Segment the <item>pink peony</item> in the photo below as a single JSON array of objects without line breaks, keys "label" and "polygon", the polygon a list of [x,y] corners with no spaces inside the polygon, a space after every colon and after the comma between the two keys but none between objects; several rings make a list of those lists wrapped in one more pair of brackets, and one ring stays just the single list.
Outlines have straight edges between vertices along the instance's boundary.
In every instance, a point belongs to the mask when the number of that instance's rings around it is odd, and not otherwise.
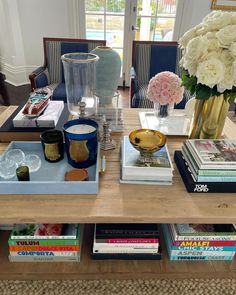
[{"label": "pink peony", "polygon": [[161,104],[162,105],[164,105],[172,103],[178,103],[182,100],[184,91],[184,87],[182,85],[181,87],[182,81],[177,75],[172,72],[166,71],[159,73],[156,75],[149,81],[147,93],[148,97],[152,102],[157,103],[157,102]]}]

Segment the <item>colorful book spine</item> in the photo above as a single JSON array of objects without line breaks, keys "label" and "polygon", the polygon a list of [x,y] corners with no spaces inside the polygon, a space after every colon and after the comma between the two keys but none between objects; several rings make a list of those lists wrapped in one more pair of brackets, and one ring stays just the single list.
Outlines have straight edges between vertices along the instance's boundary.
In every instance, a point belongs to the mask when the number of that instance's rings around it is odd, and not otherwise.
[{"label": "colorful book spine", "polygon": [[35,245],[37,246],[9,246],[9,251],[12,252],[26,251],[28,252],[32,251],[36,252],[41,251],[76,251],[80,251],[80,247],[79,245],[65,246],[39,246]]},{"label": "colorful book spine", "polygon": [[78,237],[77,235],[59,236],[30,236],[12,235],[11,234],[10,239],[15,240],[50,240],[48,239],[55,240],[63,240],[74,239],[78,239]]},{"label": "colorful book spine", "polygon": [[80,260],[80,256],[13,256],[9,255],[9,261],[12,262],[79,262]]},{"label": "colorful book spine", "polygon": [[178,256],[212,256],[210,257],[219,256],[234,256],[235,254],[235,252],[225,251],[220,252],[208,251],[202,251],[184,250],[171,250],[171,255]]},{"label": "colorful book spine", "polygon": [[142,248],[151,249],[155,249],[159,247],[159,243],[145,243],[147,244],[141,243],[126,243],[128,244],[122,243],[115,243],[111,244],[107,243],[98,243],[94,242],[94,247],[98,249],[111,248],[111,247],[114,248],[123,249],[121,248],[140,249],[144,249]]},{"label": "colorful book spine", "polygon": [[229,261],[233,260],[233,256],[182,256],[170,255],[169,258],[170,260],[175,261],[192,261],[213,260],[218,261],[220,260]]},{"label": "colorful book spine", "polygon": [[236,177],[230,176],[197,176],[197,179],[195,179],[199,182],[234,182],[235,184],[236,180]]},{"label": "colorful book spine", "polygon": [[174,158],[177,167],[179,171],[186,188],[188,192],[195,193],[235,193],[236,191],[236,186],[234,182],[225,182],[223,186],[221,182],[195,182],[190,172],[189,171],[185,161],[183,158],[181,151],[175,151]]},{"label": "colorful book spine", "polygon": [[189,235],[178,235],[174,224],[168,224],[169,231],[172,237],[172,240],[176,242],[183,241],[220,241],[229,241],[235,243],[236,239],[236,235],[214,235],[206,235],[204,236],[199,234],[199,236],[195,235],[187,234]]},{"label": "colorful book spine", "polygon": [[133,254],[137,253],[144,254],[144,253],[151,254],[155,254],[159,252],[159,247],[158,247],[155,249],[142,249],[124,248],[103,248],[98,249],[94,247],[93,250],[94,253],[115,253],[119,254],[120,253]]},{"label": "colorful book spine", "polygon": [[174,239],[173,244],[174,246],[178,246],[182,247],[189,246],[208,246],[206,247],[215,246],[224,246],[222,247],[229,246],[236,246],[236,240],[234,241],[217,241],[219,240],[213,241],[193,241],[189,239],[190,240],[180,241],[175,241]]},{"label": "colorful book spine", "polygon": [[133,260],[159,260],[161,259],[161,255],[160,253],[156,254],[138,254],[140,253],[129,254],[131,253],[127,254],[123,253],[119,254],[115,253],[116,254],[108,253],[110,254],[102,253],[91,253],[91,255],[92,259],[96,259],[100,260],[107,259],[114,259]]},{"label": "colorful book spine", "polygon": [[79,237],[76,239],[32,239],[19,239],[21,240],[13,239],[9,238],[8,243],[9,246],[48,246],[52,245],[55,246],[74,245],[78,245],[80,244],[80,240]]},{"label": "colorful book spine", "polygon": [[20,251],[16,252],[10,252],[10,255],[13,256],[25,256],[23,257],[32,256],[78,256],[80,252],[76,251]]},{"label": "colorful book spine", "polygon": [[97,239],[96,237],[96,243],[100,243],[117,244],[154,244],[159,243],[159,239],[157,238],[115,238],[101,239]]}]

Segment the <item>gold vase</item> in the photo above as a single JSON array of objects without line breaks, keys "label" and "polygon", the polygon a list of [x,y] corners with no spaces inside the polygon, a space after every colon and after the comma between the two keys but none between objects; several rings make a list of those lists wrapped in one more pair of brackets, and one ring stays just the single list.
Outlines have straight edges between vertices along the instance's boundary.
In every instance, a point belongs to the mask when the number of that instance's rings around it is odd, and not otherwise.
[{"label": "gold vase", "polygon": [[225,121],[228,112],[229,106],[229,102],[224,98],[223,94],[219,96],[213,96],[206,100],[196,99],[193,119],[191,125],[189,139],[214,139],[221,138],[221,136]]}]

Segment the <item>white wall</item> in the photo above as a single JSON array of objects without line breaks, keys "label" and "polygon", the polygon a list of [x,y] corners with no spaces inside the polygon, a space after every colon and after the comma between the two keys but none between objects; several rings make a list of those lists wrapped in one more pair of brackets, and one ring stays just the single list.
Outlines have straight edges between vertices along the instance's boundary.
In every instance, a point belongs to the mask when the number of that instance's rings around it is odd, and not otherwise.
[{"label": "white wall", "polygon": [[[78,0],[0,0],[0,61],[3,65],[3,71],[6,75],[7,81],[15,85],[20,85],[29,83],[28,74],[38,66],[43,64],[43,50],[42,37],[78,37],[78,25],[79,21],[78,16]],[[197,24],[210,12],[211,0],[178,0],[183,2],[183,13],[180,17],[180,28],[177,36],[182,36],[185,31]]]}]

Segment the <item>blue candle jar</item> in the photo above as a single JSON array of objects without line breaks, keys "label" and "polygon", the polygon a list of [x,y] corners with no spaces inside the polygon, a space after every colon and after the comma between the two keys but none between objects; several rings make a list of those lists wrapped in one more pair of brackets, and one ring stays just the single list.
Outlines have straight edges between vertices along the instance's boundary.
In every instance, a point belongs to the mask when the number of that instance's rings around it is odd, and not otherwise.
[{"label": "blue candle jar", "polygon": [[86,168],[96,163],[97,155],[97,149],[98,135],[97,137],[98,129],[98,125],[95,121],[88,119],[76,119],[69,121],[65,124],[63,129],[65,141],[67,155],[69,164],[75,168]]}]

